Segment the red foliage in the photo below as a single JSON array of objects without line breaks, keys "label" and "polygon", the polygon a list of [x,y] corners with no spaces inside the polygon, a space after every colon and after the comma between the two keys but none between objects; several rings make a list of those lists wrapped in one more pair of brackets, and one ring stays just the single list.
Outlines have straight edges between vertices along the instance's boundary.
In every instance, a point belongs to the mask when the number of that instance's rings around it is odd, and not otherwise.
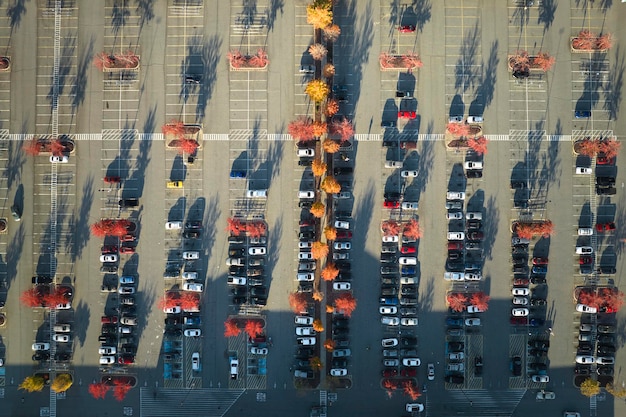
[{"label": "red foliage", "polygon": [[404,394],[408,395],[412,400],[415,400],[421,396],[421,394],[416,386],[410,381],[405,381],[403,384],[403,390]]},{"label": "red foliage", "polygon": [[263,68],[269,63],[267,53],[264,49],[260,48],[257,51],[256,55],[249,57],[248,62],[248,64],[252,67],[259,68]]},{"label": "red foliage", "polygon": [[162,126],[162,131],[163,135],[167,136],[169,135],[173,136],[177,139],[183,139],[185,132],[185,127],[183,121],[172,120],[171,122]]},{"label": "red foliage", "polygon": [[236,51],[232,51],[228,52],[227,57],[230,61],[230,65],[235,68],[239,68],[243,67],[246,61],[246,59],[243,55],[239,50],[234,50]]},{"label": "red foliage", "polygon": [[467,124],[453,122],[449,123],[448,123],[446,128],[448,132],[454,136],[466,136],[470,134],[470,126]]},{"label": "red foliage", "polygon": [[101,221],[96,223],[95,223],[90,226],[91,232],[95,237],[102,238],[106,236],[109,229],[109,227],[103,222],[105,221]]},{"label": "red foliage", "polygon": [[241,331],[234,320],[230,319],[229,319],[224,322],[225,329],[224,334],[225,337],[233,337],[239,335]]},{"label": "red foliage", "polygon": [[88,392],[96,399],[104,399],[106,395],[106,394],[109,390],[109,386],[108,386],[103,382],[99,382],[101,383],[94,383],[90,384],[88,388]]},{"label": "red foliage", "polygon": [[468,142],[468,145],[473,151],[479,155],[483,155],[487,153],[487,139],[483,136],[482,136],[478,138],[469,138],[467,144]]},{"label": "red foliage", "polygon": [[468,300],[466,295],[462,293],[451,293],[447,295],[447,302],[449,306],[453,311],[460,312],[464,311],[466,307],[466,304]]},{"label": "red foliage", "polygon": [[353,137],[354,133],[354,128],[351,122],[348,119],[344,118],[339,122],[332,122],[329,128],[329,132],[334,135],[338,135],[342,141],[346,141]]},{"label": "red foliage", "polygon": [[398,389],[398,383],[395,381],[389,379],[385,379],[382,385],[386,390],[388,397],[392,397],[394,390]]},{"label": "red foliage", "polygon": [[179,302],[180,308],[186,311],[198,309],[200,304],[200,298],[199,294],[191,292],[183,292],[180,298]]},{"label": "red foliage", "polygon": [[576,151],[581,155],[590,157],[594,157],[598,153],[599,149],[599,142],[590,138],[589,136],[584,139],[576,142],[574,146]]},{"label": "red foliage", "polygon": [[527,51],[521,50],[518,50],[514,56],[509,57],[509,64],[513,71],[522,71],[524,72],[529,71],[530,65],[530,59]]},{"label": "red foliage", "polygon": [[267,228],[266,224],[262,221],[251,221],[245,224],[247,235],[250,237],[257,238],[266,234]]},{"label": "red foliage", "polygon": [[288,128],[288,133],[297,141],[310,141],[314,140],[314,129],[313,124],[311,119],[305,116],[300,116],[295,120],[289,123]]},{"label": "red foliage", "polygon": [[65,147],[58,138],[53,140],[51,140],[48,144],[48,148],[52,155],[57,156],[62,156],[65,150]]},{"label": "red foliage", "polygon": [[122,220],[118,220],[113,223],[111,228],[110,229],[108,234],[112,236],[122,237],[128,233],[127,230],[127,226],[126,221]]},{"label": "red foliage", "polygon": [[327,117],[331,117],[338,113],[339,109],[339,104],[337,100],[335,99],[331,99],[327,101],[326,106],[325,113]]},{"label": "red foliage", "polygon": [[613,158],[617,156],[621,147],[621,142],[619,142],[613,138],[611,139],[606,139],[598,141],[598,151],[604,154],[605,157],[609,158]]},{"label": "red foliage", "polygon": [[573,39],[572,45],[574,49],[587,50],[591,50],[595,48],[597,44],[597,35],[589,30],[581,30],[578,35],[578,36]]},{"label": "red foliage", "polygon": [[579,295],[579,303],[586,305],[591,307],[598,308],[605,303],[604,297],[598,294],[592,290],[582,290]]},{"label": "red foliage", "polygon": [[263,328],[262,324],[260,320],[247,320],[245,326],[245,331],[248,335],[249,337],[254,338],[258,336],[259,335],[263,334]]},{"label": "red foliage", "polygon": [[400,232],[400,224],[397,222],[393,220],[386,220],[381,223],[381,229],[383,233],[383,235],[387,237],[392,236],[398,236]]},{"label": "red foliage", "polygon": [[41,293],[35,288],[30,288],[22,293],[20,296],[20,302],[24,305],[28,307],[38,307],[42,306],[43,302],[43,298]]},{"label": "red foliage", "polygon": [[547,71],[551,69],[554,64],[556,60],[555,58],[544,52],[542,52],[533,58],[533,65],[538,67],[544,71]]},{"label": "red foliage", "polygon": [[348,293],[349,294],[344,294],[336,298],[334,302],[334,307],[338,310],[343,310],[344,315],[348,317],[353,313],[357,306],[357,301],[352,295]]},{"label": "red foliage", "polygon": [[422,232],[420,228],[419,223],[416,219],[410,219],[404,226],[403,232],[402,232],[404,236],[414,239],[418,239],[422,237]]},{"label": "red foliage", "polygon": [[114,59],[111,55],[104,52],[102,52],[95,55],[93,63],[99,70],[103,70],[106,66],[106,68],[110,68],[112,66]]},{"label": "red foliage", "polygon": [[194,140],[190,139],[180,139],[178,143],[177,142],[178,153],[181,154],[188,154],[193,155],[196,151],[199,146],[198,142]]},{"label": "red foliage", "polygon": [[116,400],[120,402],[123,401],[127,394],[132,388],[132,386],[125,383],[121,381],[115,380],[114,382],[113,395]]},{"label": "red foliage", "polygon": [[59,304],[65,303],[67,301],[64,295],[65,294],[58,289],[56,289],[52,292],[51,292],[43,297],[43,303],[47,306],[45,307],[53,308],[57,306]]},{"label": "red foliage", "polygon": [[612,37],[610,34],[600,35],[596,40],[596,49],[603,50],[609,49],[611,48],[613,44]]},{"label": "red foliage", "polygon": [[620,291],[615,288],[604,288],[600,290],[600,294],[603,299],[603,305],[608,308],[614,311],[619,311],[624,304],[624,293]]},{"label": "red foliage", "polygon": [[174,307],[178,305],[178,294],[174,292],[167,292],[159,301],[157,306],[161,309],[169,308]]},{"label": "red foliage", "polygon": [[292,309],[293,313],[299,313],[307,308],[308,302],[306,297],[304,293],[289,293],[289,304]]},{"label": "red foliage", "polygon": [[41,151],[41,147],[39,142],[37,138],[35,138],[35,137],[23,144],[22,148],[28,155],[35,156],[39,155]]},{"label": "red foliage", "polygon": [[484,293],[482,292],[473,293],[470,299],[470,304],[471,304],[477,307],[481,310],[486,311],[488,308],[488,303],[490,299],[490,297]]},{"label": "red foliage", "polygon": [[515,228],[515,233],[516,233],[518,237],[525,239],[532,239],[533,235],[534,235],[533,230],[533,224],[529,223],[518,223],[516,227]]},{"label": "red foliage", "polygon": [[231,235],[236,236],[238,236],[246,230],[246,226],[240,219],[231,217],[227,219],[227,231],[229,231]]}]

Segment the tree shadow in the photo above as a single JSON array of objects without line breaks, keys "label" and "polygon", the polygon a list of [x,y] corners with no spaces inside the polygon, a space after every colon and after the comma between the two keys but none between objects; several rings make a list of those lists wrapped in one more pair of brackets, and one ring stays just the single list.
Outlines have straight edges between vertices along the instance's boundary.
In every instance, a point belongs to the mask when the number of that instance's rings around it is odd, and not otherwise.
[{"label": "tree shadow", "polygon": [[20,24],[22,19],[26,12],[26,2],[29,0],[12,0],[7,6],[6,12],[6,16],[9,18],[11,30],[11,36],[13,31],[18,28]]},{"label": "tree shadow", "polygon": [[[112,30],[116,38],[121,28],[126,25],[128,19],[131,13],[128,7],[129,0],[114,0],[114,2],[111,13],[111,22]],[[114,42],[115,45],[115,39]]]},{"label": "tree shadow", "polygon": [[[61,56],[59,61],[58,80],[58,86],[57,97],[60,97],[63,93],[66,80],[73,65],[73,56],[76,45],[76,36],[66,36],[63,41],[63,45],[61,51]],[[47,97],[53,105],[54,93],[54,88],[53,75],[51,75],[51,83],[49,92]]]},{"label": "tree shadow", "polygon": [[94,55],[93,51],[95,42],[95,38],[93,34],[88,44],[83,50],[80,57],[74,84],[72,85],[70,94],[73,96],[72,105],[74,111],[84,102],[86,87],[88,76],[88,70]]},{"label": "tree shadow", "polygon": [[609,71],[608,79],[603,88],[604,92],[604,102],[603,109],[608,112],[610,120],[617,120],[622,98],[621,91],[623,87],[624,79],[624,73],[626,70],[624,55],[620,53],[619,46],[616,48],[614,64]]},{"label": "tree shadow", "polygon": [[72,219],[73,224],[70,224],[69,231],[69,236],[72,236],[71,242],[73,243],[71,248],[69,248],[72,262],[74,262],[82,256],[82,252],[90,238],[90,228],[89,230],[90,212],[94,198],[94,177],[90,174],[83,187],[82,198],[79,210],[77,216],[73,216]]},{"label": "tree shadow", "polygon": [[[192,40],[188,48],[188,54],[186,58],[190,60],[189,65],[193,62],[197,62],[195,68],[199,70],[202,75],[202,79],[198,89],[198,96],[196,108],[196,122],[200,124],[205,117],[206,109],[208,102],[212,97],[217,79],[218,67],[220,60],[220,50],[222,43],[221,35],[217,34],[211,36],[207,39],[197,37]],[[185,68],[190,68],[186,63]]]},{"label": "tree shadow", "polygon": [[543,24],[544,28],[544,33],[550,28],[555,18],[555,13],[559,3],[555,0],[544,0],[538,5],[539,13],[537,23],[539,24]]},{"label": "tree shadow", "polygon": [[500,211],[497,204],[496,197],[491,195],[483,205],[483,218],[489,219],[489,221],[483,223],[484,227],[483,231],[484,235],[483,246],[483,255],[484,259],[493,260],[492,252],[495,245],[497,233],[499,229]]},{"label": "tree shadow", "polygon": [[268,241],[270,243],[267,247],[267,255],[265,271],[265,275],[267,278],[267,290],[269,294],[274,275],[273,273],[281,253],[281,247],[280,242],[284,241],[281,238],[283,231],[283,217],[275,219],[272,227],[269,232]]},{"label": "tree shadow", "polygon": [[154,12],[154,0],[134,0],[137,5],[136,12],[140,17],[139,21],[140,33],[145,24],[151,22],[155,15]]},{"label": "tree shadow", "polygon": [[142,196],[145,183],[145,179],[146,171],[151,159],[150,157],[150,153],[153,141],[152,138],[152,134],[155,128],[155,120],[157,107],[156,103],[149,111],[143,129],[144,134],[139,143],[139,151],[135,160],[134,169],[131,178],[125,181],[125,188],[135,189],[138,196]]},{"label": "tree shadow", "polygon": [[9,141],[7,147],[7,154],[8,156],[3,173],[3,177],[7,178],[7,188],[9,189],[16,183],[21,182],[22,169],[25,162],[26,158],[21,146],[22,142],[20,141]]},{"label": "tree shadow", "polygon": [[460,51],[460,55],[455,68],[455,89],[465,92],[476,84],[479,75],[474,68],[476,59],[477,49],[479,45],[480,32],[478,22],[476,22],[473,28],[469,29],[467,33],[464,36],[463,42]]},{"label": "tree shadow", "polygon": [[248,25],[253,23],[255,19],[257,12],[257,0],[243,0],[242,3],[241,21],[244,25],[248,24]]},{"label": "tree shadow", "polygon": [[[389,14],[388,20],[390,28],[389,34],[392,35],[395,31],[401,17],[401,6],[400,0],[391,0],[389,6]],[[354,1],[350,6],[355,6]]]},{"label": "tree shadow", "polygon": [[497,77],[497,67],[499,63],[499,59],[497,55],[498,47],[498,40],[495,40],[492,44],[490,51],[489,56],[485,70],[482,76],[482,82],[480,86],[477,90],[475,100],[470,104],[469,113],[471,115],[483,115],[485,108],[490,105],[493,99]]},{"label": "tree shadow", "polygon": [[523,2],[515,8],[511,17],[512,24],[513,24],[519,27],[519,30],[521,33],[524,26],[528,25],[530,16],[530,7],[526,7]]},{"label": "tree shadow", "polygon": [[284,10],[284,0],[270,0],[270,4],[266,11],[266,23],[268,32],[273,31],[275,22],[278,16],[279,10],[282,17]]},{"label": "tree shadow", "polygon": [[20,224],[7,247],[5,259],[6,261],[6,282],[8,287],[13,280],[17,278],[18,272],[17,270],[19,261],[22,255],[25,235],[25,228],[24,223],[20,223]]},{"label": "tree shadow", "polygon": [[413,0],[413,5],[412,3],[413,10],[412,10],[415,15],[416,21],[415,19],[416,24],[415,25],[418,31],[422,32],[425,25],[431,19],[432,15],[431,13],[432,5],[429,0]]}]

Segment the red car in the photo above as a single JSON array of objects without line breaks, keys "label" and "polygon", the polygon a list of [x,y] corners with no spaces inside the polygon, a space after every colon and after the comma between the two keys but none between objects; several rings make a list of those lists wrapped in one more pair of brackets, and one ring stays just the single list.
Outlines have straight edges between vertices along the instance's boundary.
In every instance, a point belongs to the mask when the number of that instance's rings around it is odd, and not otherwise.
[{"label": "red car", "polygon": [[415,32],[416,28],[414,25],[403,25],[398,27],[399,32],[404,33],[410,33]]},{"label": "red car", "polygon": [[524,325],[528,324],[528,317],[520,317],[512,316],[510,319],[510,323],[513,325]]},{"label": "red car", "polygon": [[127,354],[125,355],[121,355],[118,359],[118,363],[121,364],[131,364],[135,363],[135,356],[133,355]]},{"label": "red car", "polygon": [[615,158],[608,158],[605,156],[598,156],[596,160],[598,165],[614,165],[615,161]]},{"label": "red car", "polygon": [[613,222],[609,222],[605,223],[600,223],[596,224],[595,229],[596,227],[596,231],[602,233],[606,231],[612,231],[616,229],[615,223]]},{"label": "red car", "polygon": [[121,178],[118,176],[108,176],[104,177],[104,182],[107,183],[117,183],[121,182]]},{"label": "red car", "polygon": [[517,278],[515,279],[514,280],[514,286],[528,286],[529,284],[529,279],[525,278]]},{"label": "red car", "polygon": [[315,223],[313,219],[304,219],[299,222],[299,225],[300,227],[313,226],[315,225]]},{"label": "red car", "polygon": [[119,239],[123,242],[131,242],[136,240],[136,238],[135,236],[130,234],[126,234],[121,238]]},{"label": "red car", "polygon": [[416,252],[416,248],[413,246],[402,246],[401,249],[401,253],[404,254],[411,254]]},{"label": "red car", "polygon": [[101,319],[101,323],[108,323],[113,324],[118,323],[118,316],[102,316]]},{"label": "red car", "polygon": [[392,209],[396,209],[400,207],[400,203],[399,201],[395,201],[385,200],[383,204],[384,209],[385,208]]},{"label": "red car", "polygon": [[108,254],[117,253],[118,251],[118,247],[116,246],[111,245],[107,246],[102,246],[101,249],[101,253],[104,254]]},{"label": "red car", "polygon": [[448,242],[448,251],[453,250],[462,250],[464,246],[462,242]]},{"label": "red car", "polygon": [[401,370],[400,375],[403,377],[415,377],[417,373],[417,370],[414,368],[406,368]]},{"label": "red car", "polygon": [[548,263],[548,258],[538,257],[534,257],[532,260],[533,265],[547,265]]},{"label": "red car", "polygon": [[382,376],[385,377],[393,377],[398,375],[398,370],[396,369],[386,369],[382,371]]},{"label": "red car", "polygon": [[337,235],[336,238],[339,239],[351,239],[352,237],[352,232],[350,231],[337,231]]},{"label": "red car", "polygon": [[593,257],[591,256],[582,255],[579,259],[579,264],[582,265],[588,265],[593,263]]},{"label": "red car", "polygon": [[120,254],[134,254],[135,252],[135,248],[130,246],[122,246],[120,249]]}]

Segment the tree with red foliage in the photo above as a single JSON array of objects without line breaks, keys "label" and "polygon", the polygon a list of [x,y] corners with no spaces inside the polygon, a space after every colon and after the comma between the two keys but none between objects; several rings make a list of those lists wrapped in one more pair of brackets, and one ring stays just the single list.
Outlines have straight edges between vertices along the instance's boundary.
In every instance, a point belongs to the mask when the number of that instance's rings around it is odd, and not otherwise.
[{"label": "tree with red foliage", "polygon": [[598,153],[599,149],[599,145],[598,141],[594,140],[589,137],[585,137],[585,138],[574,143],[574,149],[578,154],[592,158]]},{"label": "tree with red foliage", "polygon": [[114,380],[114,382],[113,395],[116,400],[120,402],[123,401],[127,394],[132,388],[132,386],[122,381],[116,380]]},{"label": "tree with red foliage", "polygon": [[28,307],[41,307],[43,303],[43,295],[35,288],[30,288],[22,293],[20,296],[20,302],[24,305]]},{"label": "tree with red foliage", "polygon": [[488,309],[488,303],[490,299],[490,297],[483,292],[479,292],[472,294],[470,300],[470,304],[474,305],[475,306],[479,309],[483,311],[487,311]]},{"label": "tree with red foliage", "polygon": [[260,335],[264,332],[262,324],[260,320],[247,320],[245,326],[245,331],[248,335],[250,338],[254,338]]},{"label": "tree with red foliage", "polygon": [[448,132],[454,136],[462,137],[470,134],[470,126],[467,124],[461,123],[452,122],[448,123],[446,128]]},{"label": "tree with red foliage", "polygon": [[422,237],[422,231],[420,227],[419,222],[415,219],[410,219],[404,226],[403,233],[402,231],[403,236],[413,239],[418,239]]},{"label": "tree with red foliage", "polygon": [[199,145],[197,141],[192,139],[180,139],[177,143],[177,149],[179,154],[186,154],[193,155],[196,151],[198,149]]},{"label": "tree with red foliage", "polygon": [[325,267],[323,268],[321,272],[321,276],[324,281],[332,281],[338,276],[339,272],[338,268],[336,267],[334,263],[330,262],[331,263],[327,263]]},{"label": "tree with red foliage", "polygon": [[232,319],[227,319],[224,323],[225,330],[224,332],[224,336],[227,337],[232,337],[236,336],[240,334],[241,330],[237,325],[237,323]]},{"label": "tree with red foliage", "polygon": [[109,229],[110,228],[108,224],[104,221],[100,221],[96,223],[95,223],[90,226],[91,233],[96,237],[100,238],[104,238],[106,236]]},{"label": "tree with red foliage", "polygon": [[523,50],[518,50],[515,55],[509,56],[509,65],[514,72],[518,71],[521,72],[528,72],[530,68],[530,58],[527,51]]},{"label": "tree with red foliage", "polygon": [[354,128],[351,122],[348,119],[344,118],[340,121],[331,123],[329,127],[329,132],[334,135],[338,135],[341,141],[346,141],[354,136]]},{"label": "tree with red foliage", "polygon": [[163,135],[168,136],[172,136],[176,139],[183,139],[185,132],[185,126],[183,122],[177,120],[173,120],[169,123],[162,126],[162,131]]},{"label": "tree with red foliage", "polygon": [[39,155],[41,151],[41,146],[39,140],[35,137],[34,137],[30,140],[25,142],[22,148],[28,155],[35,156]]},{"label": "tree with red foliage", "polygon": [[62,156],[65,150],[65,145],[58,139],[54,139],[48,142],[48,150],[55,156]]},{"label": "tree with red foliage", "polygon": [[89,384],[88,391],[95,399],[104,399],[106,395],[109,390],[109,386],[108,386],[103,382],[99,382],[101,383],[93,383]]},{"label": "tree with red foliage", "polygon": [[600,291],[600,295],[603,300],[603,305],[614,312],[619,311],[624,304],[624,293],[620,291],[616,288],[602,288]]},{"label": "tree with red foliage", "polygon": [[113,66],[114,58],[112,55],[104,52],[100,52],[94,56],[94,60],[93,62],[96,67],[101,71],[105,68],[110,68]]},{"label": "tree with red foliage", "polygon": [[246,225],[238,218],[230,217],[228,218],[227,219],[227,231],[233,236],[240,236],[243,231],[244,233],[246,229]]},{"label": "tree with red foliage", "polygon": [[334,305],[335,309],[342,310],[344,315],[350,318],[353,313],[357,306],[357,300],[349,293],[347,293],[335,298]]},{"label": "tree with red foliage", "polygon": [[572,45],[574,49],[583,50],[592,50],[596,48],[597,42],[597,35],[589,30],[583,29],[579,33],[572,41]]},{"label": "tree with red foliage", "polygon": [[200,298],[199,294],[192,292],[185,291],[182,294],[179,301],[179,304],[182,310],[186,311],[193,310],[197,310],[200,305]]},{"label": "tree with red foliage", "polygon": [[596,49],[601,50],[606,50],[611,48],[613,44],[613,42],[611,34],[606,34],[599,36],[596,40]]},{"label": "tree with red foliage", "polygon": [[476,153],[479,155],[483,155],[487,153],[487,139],[483,136],[482,136],[478,138],[469,138],[467,143],[470,148]]},{"label": "tree with red foliage", "polygon": [[295,292],[289,294],[289,304],[292,309],[293,313],[299,313],[307,308],[308,302],[304,293]]},{"label": "tree with red foliage", "polygon": [[538,222],[533,224],[533,233],[536,235],[540,235],[545,238],[547,238],[553,235],[555,230],[554,225],[550,220],[545,220],[547,221]]},{"label": "tree with red foliage", "polygon": [[524,239],[532,239],[532,238],[534,234],[533,228],[533,224],[531,223],[517,223],[514,228],[514,231],[517,236]]},{"label": "tree with red foliage", "polygon": [[158,303],[158,307],[161,309],[165,309],[174,307],[179,305],[179,297],[177,293],[170,291],[166,292],[164,296],[160,299]]},{"label": "tree with red foliage", "polygon": [[599,308],[605,302],[604,298],[595,291],[591,290],[584,290],[580,292],[578,302],[585,305],[595,308]]},{"label": "tree with red foliage", "polygon": [[598,141],[598,151],[603,154],[607,158],[613,158],[617,156],[621,147],[621,142],[619,142],[614,138],[609,138]]},{"label": "tree with red foliage", "polygon": [[551,56],[548,53],[542,52],[536,55],[533,59],[533,64],[541,69],[541,70],[546,71],[550,70],[556,61],[555,57]]},{"label": "tree with red foliage", "polygon": [[267,52],[262,48],[258,48],[256,54],[250,57],[249,56],[248,62],[249,66],[256,68],[263,68],[267,66],[269,62]]},{"label": "tree with red foliage", "polygon": [[330,339],[326,339],[323,344],[324,348],[328,351],[333,351],[335,346],[335,344],[334,340]]},{"label": "tree with red foliage", "polygon": [[65,303],[67,300],[64,294],[60,289],[56,288],[55,290],[49,293],[43,297],[43,302],[45,306],[51,308],[55,308],[57,305]]},{"label": "tree with red foliage", "polygon": [[420,393],[418,388],[414,385],[412,381],[407,381],[403,382],[403,393],[407,395],[413,400],[415,400],[421,396],[421,393]]},{"label": "tree with red foliage", "polygon": [[297,141],[307,142],[315,139],[313,123],[311,119],[305,116],[300,116],[295,120],[289,123],[288,128],[288,133]]},{"label": "tree with red foliage", "polygon": [[465,310],[468,299],[466,295],[462,293],[455,292],[447,294],[446,300],[449,306],[452,310],[457,312],[461,312]]},{"label": "tree with red foliage", "polygon": [[338,113],[339,109],[339,102],[335,99],[329,99],[326,103],[325,109],[325,113],[327,117],[331,117]]},{"label": "tree with red foliage", "polygon": [[265,222],[261,221],[248,221],[245,226],[248,237],[257,238],[265,235],[267,228]]},{"label": "tree with red foliage", "polygon": [[382,232],[385,237],[398,236],[400,232],[400,224],[397,222],[393,220],[386,220],[381,223],[381,228]]},{"label": "tree with red foliage", "polygon": [[122,219],[120,220],[114,221],[110,229],[108,234],[112,236],[122,237],[128,233],[127,226],[128,228],[128,221]]},{"label": "tree with red foliage", "polygon": [[389,379],[385,379],[382,384],[385,389],[388,396],[388,397],[392,397],[392,396],[394,392],[398,387],[398,383]]}]

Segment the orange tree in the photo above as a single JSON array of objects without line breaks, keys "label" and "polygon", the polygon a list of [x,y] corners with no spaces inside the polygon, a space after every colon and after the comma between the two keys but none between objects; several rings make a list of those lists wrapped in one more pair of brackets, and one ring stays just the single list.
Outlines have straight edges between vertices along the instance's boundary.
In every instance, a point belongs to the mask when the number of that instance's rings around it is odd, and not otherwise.
[{"label": "orange tree", "polygon": [[343,294],[336,298],[333,304],[335,308],[339,310],[343,310],[344,315],[350,317],[356,308],[357,304],[357,300],[349,293]]},{"label": "orange tree", "polygon": [[337,231],[335,227],[329,225],[324,228],[324,234],[326,239],[331,241],[336,239],[337,235]]},{"label": "orange tree", "polygon": [[292,309],[293,313],[299,313],[307,307],[308,303],[307,299],[305,294],[303,293],[294,292],[289,294],[289,304]]},{"label": "orange tree", "polygon": [[314,159],[312,163],[312,171],[315,177],[320,177],[326,172],[327,168],[327,164],[325,163],[320,159]]},{"label": "orange tree", "polygon": [[312,4],[308,5],[306,10],[307,16],[307,23],[312,25],[316,29],[323,29],[327,27],[332,24],[333,14],[331,8],[330,1],[324,2],[316,1]]},{"label": "orange tree", "polygon": [[317,79],[310,81],[307,85],[305,89],[305,93],[310,97],[310,99],[318,103],[323,101],[327,97],[330,92],[330,89],[327,83],[322,80]]},{"label": "orange tree", "polygon": [[335,194],[340,192],[341,190],[341,186],[337,180],[333,177],[331,176],[327,176],[322,181],[320,187],[322,190],[329,194]]},{"label": "orange tree", "polygon": [[301,116],[289,123],[287,129],[289,134],[297,141],[301,141],[306,142],[314,140],[314,132],[313,121],[309,118],[305,116]]},{"label": "orange tree", "polygon": [[484,292],[478,292],[471,295],[470,302],[473,305],[479,308],[480,310],[485,311],[488,309],[488,303],[490,299],[489,295],[488,297]]},{"label": "orange tree", "polygon": [[339,272],[338,268],[336,267],[334,263],[330,262],[329,261],[321,272],[321,276],[324,281],[332,281],[338,276]]},{"label": "orange tree", "polygon": [[482,136],[478,138],[469,138],[468,141],[468,145],[470,149],[471,149],[479,155],[483,155],[487,153],[487,139],[483,136]]},{"label": "orange tree", "polygon": [[418,239],[422,237],[422,232],[419,223],[416,219],[410,219],[404,226],[402,234],[406,237],[413,239]]},{"label": "orange tree", "polygon": [[329,252],[329,248],[327,244],[322,242],[317,241],[312,243],[311,253],[314,259],[318,260],[327,256]]},{"label": "orange tree", "polygon": [[309,210],[312,215],[317,218],[322,218],[325,212],[325,208],[324,204],[318,201],[314,203],[313,203],[310,209]]}]

